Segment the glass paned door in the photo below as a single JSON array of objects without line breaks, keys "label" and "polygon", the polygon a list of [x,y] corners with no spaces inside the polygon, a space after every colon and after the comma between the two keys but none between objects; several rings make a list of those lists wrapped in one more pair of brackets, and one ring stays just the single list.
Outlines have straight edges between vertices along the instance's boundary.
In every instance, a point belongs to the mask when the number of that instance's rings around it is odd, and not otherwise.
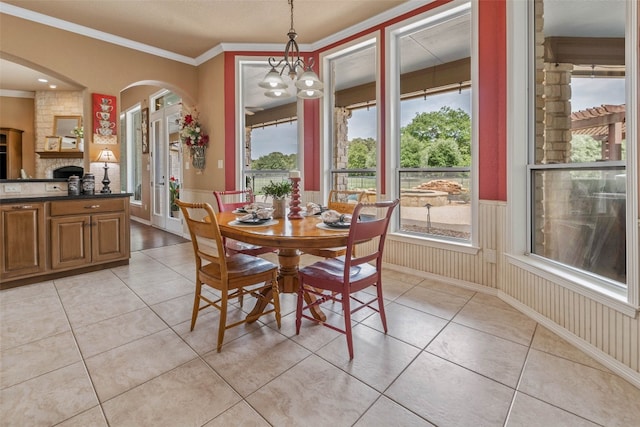
[{"label": "glass paned door", "polygon": [[152,180],[151,184],[152,190],[152,225],[177,234],[182,234],[182,222],[179,213],[171,208],[175,206],[174,199],[178,196],[182,181],[181,166],[181,148],[178,136],[178,126],[180,114],[180,104],[159,109],[151,114],[150,126],[152,167]]}]

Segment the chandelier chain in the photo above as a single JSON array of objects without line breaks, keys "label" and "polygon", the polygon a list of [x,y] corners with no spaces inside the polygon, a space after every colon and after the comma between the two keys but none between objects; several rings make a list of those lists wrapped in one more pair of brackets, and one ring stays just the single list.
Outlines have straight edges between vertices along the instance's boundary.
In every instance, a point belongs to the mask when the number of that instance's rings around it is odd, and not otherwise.
[{"label": "chandelier chain", "polygon": [[293,0],[288,0],[289,3],[291,7],[290,8],[290,32],[295,32],[294,25],[294,14],[293,10],[294,6],[293,4]]}]

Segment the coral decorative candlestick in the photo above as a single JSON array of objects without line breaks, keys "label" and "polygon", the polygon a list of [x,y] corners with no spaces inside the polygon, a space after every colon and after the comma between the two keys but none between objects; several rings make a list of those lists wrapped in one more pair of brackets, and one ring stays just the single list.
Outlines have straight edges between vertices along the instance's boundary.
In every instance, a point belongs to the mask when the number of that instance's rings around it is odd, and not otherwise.
[{"label": "coral decorative candlestick", "polygon": [[292,181],[292,198],[290,204],[290,211],[287,217],[290,219],[301,219],[303,218],[300,213],[301,209],[299,205],[300,205],[300,197],[299,184],[301,179],[298,175],[298,177],[292,177],[288,178]]}]

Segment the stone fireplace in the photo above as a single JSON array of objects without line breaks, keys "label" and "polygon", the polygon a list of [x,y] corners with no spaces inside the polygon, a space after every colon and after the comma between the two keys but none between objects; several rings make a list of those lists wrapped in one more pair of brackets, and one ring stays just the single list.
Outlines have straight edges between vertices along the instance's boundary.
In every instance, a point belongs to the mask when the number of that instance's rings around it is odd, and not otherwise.
[{"label": "stone fireplace", "polygon": [[69,177],[74,175],[82,178],[84,173],[84,168],[77,166],[64,166],[53,170],[53,179],[68,179]]}]

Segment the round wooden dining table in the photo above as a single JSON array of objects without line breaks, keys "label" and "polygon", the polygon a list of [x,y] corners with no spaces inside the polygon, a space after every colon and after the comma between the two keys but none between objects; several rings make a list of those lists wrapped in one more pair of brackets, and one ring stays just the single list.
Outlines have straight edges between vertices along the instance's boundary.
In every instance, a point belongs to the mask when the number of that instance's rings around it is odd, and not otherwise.
[{"label": "round wooden dining table", "polygon": [[[238,216],[232,212],[221,212],[216,215],[222,237],[228,238],[259,246],[271,247],[278,249],[279,270],[278,275],[279,288],[282,292],[295,293],[298,289],[298,273],[301,251],[312,248],[325,248],[347,246],[348,229],[337,229],[321,228],[322,221],[319,216],[308,216],[301,219],[278,218],[260,225],[239,224],[236,220]],[[252,317],[265,308],[257,304],[247,318]],[[312,314],[319,319],[326,320],[326,316],[319,309]]]}]

